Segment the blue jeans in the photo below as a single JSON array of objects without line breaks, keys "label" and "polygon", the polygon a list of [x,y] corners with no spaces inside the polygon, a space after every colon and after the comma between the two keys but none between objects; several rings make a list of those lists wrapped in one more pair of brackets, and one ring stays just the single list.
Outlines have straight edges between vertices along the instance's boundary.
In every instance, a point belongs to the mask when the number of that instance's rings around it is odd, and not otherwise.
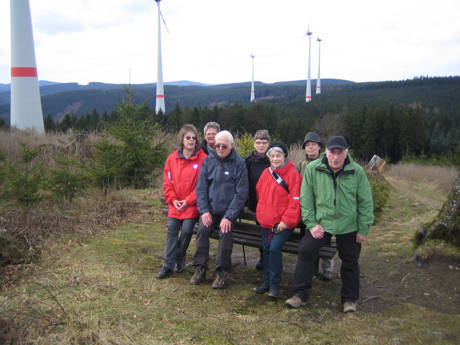
[{"label": "blue jeans", "polygon": [[266,228],[262,228],[263,253],[264,265],[264,271],[263,275],[264,279],[264,285],[277,292],[279,292],[281,279],[281,275],[283,270],[282,255],[282,247],[292,233],[292,229],[287,229],[274,234],[270,244],[269,241],[269,235],[271,230]]},{"label": "blue jeans", "polygon": [[188,248],[191,238],[193,234],[193,228],[196,222],[197,218],[190,218],[182,220],[175,218],[169,217],[168,219],[166,244],[165,251],[165,261],[163,267],[173,270],[176,263],[182,263],[185,258],[186,252]]}]

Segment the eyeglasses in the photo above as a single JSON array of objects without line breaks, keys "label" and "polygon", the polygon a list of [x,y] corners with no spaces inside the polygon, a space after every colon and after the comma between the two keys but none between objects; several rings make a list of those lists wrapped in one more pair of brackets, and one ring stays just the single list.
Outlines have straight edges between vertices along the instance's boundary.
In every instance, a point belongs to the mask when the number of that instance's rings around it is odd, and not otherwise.
[{"label": "eyeglasses", "polygon": [[256,140],[255,143],[257,145],[267,145],[268,143],[268,141],[266,140]]},{"label": "eyeglasses", "polygon": [[219,149],[223,149],[224,150],[228,148],[228,146],[224,144],[216,144],[215,147]]},{"label": "eyeglasses", "polygon": [[188,140],[196,140],[196,137],[192,136],[185,136],[185,139]]}]

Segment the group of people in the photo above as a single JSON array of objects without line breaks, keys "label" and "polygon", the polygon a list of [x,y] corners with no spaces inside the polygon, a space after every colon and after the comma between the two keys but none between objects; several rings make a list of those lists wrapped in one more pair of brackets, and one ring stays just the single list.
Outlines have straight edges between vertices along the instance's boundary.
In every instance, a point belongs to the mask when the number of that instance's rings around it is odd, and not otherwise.
[{"label": "group of people", "polygon": [[[190,284],[199,285],[205,281],[208,268],[210,242],[209,237],[217,228],[219,237],[213,289],[222,289],[226,287],[232,266],[231,258],[233,245],[232,227],[244,207],[254,212],[261,231],[261,258],[258,266],[263,267],[263,283],[252,290],[258,294],[268,294],[268,299],[279,299],[282,270],[282,248],[294,229],[303,223],[307,230],[298,245],[298,257],[294,277],[294,295],[285,302],[288,307],[297,308],[306,305],[318,262],[319,250],[335,236],[339,255],[342,262],[340,272],[342,283],[341,296],[344,312],[356,312],[358,296],[360,275],[358,261],[362,242],[366,237],[373,222],[373,202],[370,186],[365,173],[361,166],[353,161],[348,152],[348,144],[343,136],[330,137],[322,154],[323,145],[318,134],[311,132],[307,133],[303,144],[305,159],[296,166],[288,159],[288,149],[283,142],[272,142],[268,130],[258,130],[254,136],[254,151],[244,159],[237,154],[233,135],[228,130],[221,130],[217,122],[208,122],[204,128],[204,139],[200,145],[197,129],[188,123],[178,132],[179,148],[168,156],[164,170],[164,195],[169,207],[164,265],[156,277],[162,279],[183,271],[185,257],[195,224],[198,220],[196,247],[193,262],[194,272],[190,280]],[[326,260],[321,263],[323,277],[328,280],[332,279],[333,260]]]}]

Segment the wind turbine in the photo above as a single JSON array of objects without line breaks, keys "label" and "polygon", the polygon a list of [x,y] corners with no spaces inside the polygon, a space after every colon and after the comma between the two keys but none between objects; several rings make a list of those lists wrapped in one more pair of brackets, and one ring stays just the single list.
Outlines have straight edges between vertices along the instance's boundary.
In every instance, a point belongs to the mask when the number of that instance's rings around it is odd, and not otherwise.
[{"label": "wind turbine", "polygon": [[252,64],[252,77],[251,88],[250,101],[251,103],[255,102],[255,96],[254,79],[254,55],[251,54]]},{"label": "wind turbine", "polygon": [[308,72],[306,88],[306,101],[307,103],[311,101],[311,38],[312,32],[310,32],[309,27],[306,34],[308,37]]},{"label": "wind turbine", "polygon": [[320,70],[320,53],[321,41],[322,41],[318,36],[317,40],[318,44],[318,74],[316,88],[316,93],[317,95],[321,94],[321,87]]},{"label": "wind turbine", "polygon": [[33,129],[40,133],[44,133],[44,125],[38,78],[37,73],[30,6],[29,0],[10,0],[11,32],[11,97],[10,126],[19,129]]},{"label": "wind turbine", "polygon": [[161,21],[163,20],[166,30],[167,30],[166,24],[162,15],[160,7],[160,0],[153,0],[157,3],[158,15],[158,48],[157,53],[158,51],[157,62],[157,72],[156,95],[156,105],[155,112],[158,114],[160,110],[165,114],[165,100],[163,80],[162,61],[161,38]]}]

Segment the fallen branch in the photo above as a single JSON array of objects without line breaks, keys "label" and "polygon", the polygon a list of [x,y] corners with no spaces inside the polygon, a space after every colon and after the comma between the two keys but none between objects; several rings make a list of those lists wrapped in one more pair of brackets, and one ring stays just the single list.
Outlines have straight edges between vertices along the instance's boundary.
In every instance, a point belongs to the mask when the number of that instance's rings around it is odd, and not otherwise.
[{"label": "fallen branch", "polygon": [[40,286],[48,292],[48,293],[53,299],[59,307],[65,316],[65,319],[66,317],[68,323],[70,323],[70,319],[67,313],[63,307],[60,303],[56,296],[44,285],[40,283],[36,282],[34,283]]}]

